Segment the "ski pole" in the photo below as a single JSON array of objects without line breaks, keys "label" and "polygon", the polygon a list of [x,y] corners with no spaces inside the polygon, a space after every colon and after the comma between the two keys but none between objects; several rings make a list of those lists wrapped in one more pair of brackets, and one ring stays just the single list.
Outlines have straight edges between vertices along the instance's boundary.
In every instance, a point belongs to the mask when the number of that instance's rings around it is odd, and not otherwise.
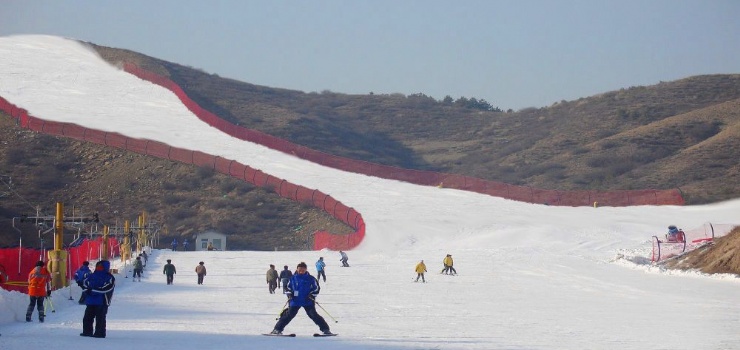
[{"label": "ski pole", "polygon": [[50,297],[46,297],[45,300],[45,305],[44,309],[46,314],[46,310],[50,307],[52,311],[52,313],[55,313],[55,309],[53,305],[53,303]]},{"label": "ski pole", "polygon": [[314,300],[315,304],[319,306],[332,320],[334,320],[335,323],[339,323],[338,322],[332,315],[328,313],[328,311],[321,306],[318,302]]},{"label": "ski pole", "polygon": [[281,316],[283,312],[288,304],[289,300],[286,300],[286,301],[278,315],[279,316],[275,319],[278,320]]}]

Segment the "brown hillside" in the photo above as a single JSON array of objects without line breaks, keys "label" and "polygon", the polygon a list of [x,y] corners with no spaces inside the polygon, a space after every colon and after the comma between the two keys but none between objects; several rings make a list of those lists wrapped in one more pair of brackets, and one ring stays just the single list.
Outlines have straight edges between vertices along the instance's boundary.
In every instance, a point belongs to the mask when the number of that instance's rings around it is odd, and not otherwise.
[{"label": "brown hillside", "polygon": [[[348,95],[329,92],[309,93],[252,85],[122,50],[97,47],[102,56],[111,62],[130,61],[175,80],[200,105],[233,123],[258,130],[331,154],[401,167],[457,173],[488,179],[551,189],[608,189],[681,188],[689,205],[740,198],[740,75],[712,75],[692,77],[650,86],[637,86],[571,101],[562,101],[550,107],[501,112],[472,109],[457,103],[437,101],[424,95]],[[686,262],[686,266],[711,269],[716,260],[710,258]]]},{"label": "brown hillside", "polygon": [[593,142],[576,152],[554,156],[548,163],[567,165],[560,168],[565,178],[578,179],[590,168],[602,169],[601,178],[613,177],[615,182],[627,183],[626,189],[653,188],[663,186],[681,188],[688,202],[708,202],[715,198],[728,199],[722,194],[737,193],[740,189],[740,142],[740,98],[713,106],[666,118],[619,133]]},{"label": "brown hillside", "polygon": [[103,57],[111,62],[131,61],[174,80],[198,103],[226,120],[331,154],[401,167],[463,174],[481,178],[549,189],[586,189],[601,190],[657,188],[681,188],[689,204],[713,202],[740,196],[740,181],[737,181],[739,140],[736,136],[739,123],[740,75],[705,75],[649,86],[631,87],[573,101],[563,101],[546,108],[501,112],[470,108],[458,102],[437,101],[422,94],[350,95],[328,92],[310,93],[265,87],[222,78],[199,70],[155,59],[125,50],[96,47]]},{"label": "brown hillside", "polygon": [[[35,217],[37,206],[42,216],[54,214],[56,202],[63,202],[68,217],[75,207],[75,216],[91,217],[97,212],[103,225],[113,226],[126,220],[134,223],[145,210],[151,222],[155,222],[164,229],[160,232],[161,247],[167,247],[173,237],[193,239],[195,233],[213,230],[227,234],[229,248],[233,250],[285,250],[306,249],[310,240],[310,234],[319,229],[337,233],[349,233],[353,230],[318,209],[282,198],[273,193],[207,169],[145,156],[108,147],[35,133],[16,126],[14,120],[0,112],[0,180],[0,242],[0,246],[18,245],[19,234],[12,228],[13,220],[24,214]],[[21,223],[18,218],[15,223],[22,231],[24,246],[38,247],[42,238],[47,248],[52,242],[52,237],[39,237],[38,229],[31,223]],[[65,242],[71,241],[74,231],[65,237]]]}]

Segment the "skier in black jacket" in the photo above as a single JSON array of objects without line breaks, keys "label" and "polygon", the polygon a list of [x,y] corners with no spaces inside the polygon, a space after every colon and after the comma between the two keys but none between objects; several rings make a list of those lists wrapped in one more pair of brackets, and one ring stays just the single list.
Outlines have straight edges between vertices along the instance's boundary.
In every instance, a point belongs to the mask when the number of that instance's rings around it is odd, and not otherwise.
[{"label": "skier in black jacket", "polygon": [[292,278],[293,274],[289,269],[287,265],[285,265],[283,270],[280,272],[279,279],[279,283],[278,288],[282,283],[283,293],[287,293],[289,280]]}]

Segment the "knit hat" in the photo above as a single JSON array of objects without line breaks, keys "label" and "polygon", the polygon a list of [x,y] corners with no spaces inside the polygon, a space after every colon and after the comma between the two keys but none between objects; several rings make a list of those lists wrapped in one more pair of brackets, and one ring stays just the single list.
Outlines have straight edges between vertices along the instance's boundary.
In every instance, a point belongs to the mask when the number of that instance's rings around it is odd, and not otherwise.
[{"label": "knit hat", "polygon": [[40,266],[38,267],[44,266],[44,262],[42,261],[37,261],[35,265],[36,266]]}]

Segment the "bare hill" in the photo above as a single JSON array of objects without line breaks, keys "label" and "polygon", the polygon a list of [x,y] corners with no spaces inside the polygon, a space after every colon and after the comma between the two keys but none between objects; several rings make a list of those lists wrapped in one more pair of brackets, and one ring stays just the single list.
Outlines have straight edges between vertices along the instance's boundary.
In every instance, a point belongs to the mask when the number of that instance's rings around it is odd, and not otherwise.
[{"label": "bare hill", "polygon": [[655,85],[630,87],[572,101],[562,101],[549,107],[507,111],[471,107],[469,98],[436,100],[422,94],[350,95],[330,92],[310,93],[259,86],[224,78],[198,70],[123,50],[97,47],[103,57],[113,63],[127,61],[169,77],[183,87],[195,101],[226,120],[331,154],[406,168],[440,171],[548,189],[588,189],[599,190],[680,188],[689,204],[714,202],[739,197],[740,190],[740,75],[714,75],[698,76]]}]

